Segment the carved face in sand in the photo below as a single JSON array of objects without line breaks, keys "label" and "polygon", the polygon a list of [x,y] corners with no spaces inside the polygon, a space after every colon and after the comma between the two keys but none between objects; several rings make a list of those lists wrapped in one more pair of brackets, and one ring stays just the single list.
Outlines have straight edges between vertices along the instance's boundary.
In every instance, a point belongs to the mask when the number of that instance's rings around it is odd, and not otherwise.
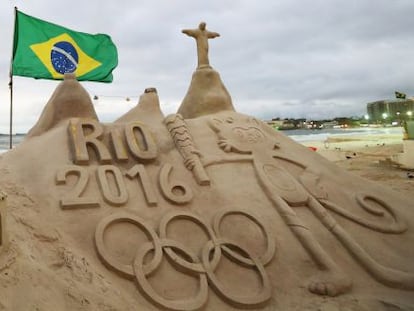
[{"label": "carved face in sand", "polygon": [[199,29],[201,30],[205,30],[206,28],[206,23],[205,22],[201,22],[199,25]]}]

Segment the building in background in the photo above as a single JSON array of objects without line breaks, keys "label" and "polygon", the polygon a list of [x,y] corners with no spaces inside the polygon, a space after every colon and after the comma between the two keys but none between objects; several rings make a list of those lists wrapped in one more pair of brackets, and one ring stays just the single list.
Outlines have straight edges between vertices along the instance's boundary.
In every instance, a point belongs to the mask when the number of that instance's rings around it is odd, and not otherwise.
[{"label": "building in background", "polygon": [[412,97],[407,99],[383,100],[372,102],[367,104],[367,117],[371,123],[395,123],[402,124],[402,122],[409,120],[413,118],[414,108],[414,100]]}]

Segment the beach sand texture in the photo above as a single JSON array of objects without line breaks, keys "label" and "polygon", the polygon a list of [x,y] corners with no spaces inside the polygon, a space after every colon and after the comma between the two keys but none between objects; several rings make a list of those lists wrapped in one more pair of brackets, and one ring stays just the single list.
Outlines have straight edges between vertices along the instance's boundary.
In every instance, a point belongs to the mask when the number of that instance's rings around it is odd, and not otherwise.
[{"label": "beach sand texture", "polygon": [[403,152],[403,134],[374,134],[372,135],[350,135],[332,136],[324,141],[308,141],[303,143],[303,145],[316,147],[318,153],[337,165],[356,175],[383,185],[389,188],[402,193],[408,196],[414,196],[414,171],[399,168],[388,161],[392,155],[398,154]]}]

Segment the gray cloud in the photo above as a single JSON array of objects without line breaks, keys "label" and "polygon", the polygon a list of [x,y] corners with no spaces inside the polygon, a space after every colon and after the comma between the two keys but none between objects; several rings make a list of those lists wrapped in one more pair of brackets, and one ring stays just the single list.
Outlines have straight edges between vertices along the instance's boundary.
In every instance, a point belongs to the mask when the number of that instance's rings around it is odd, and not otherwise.
[{"label": "gray cloud", "polygon": [[[209,29],[219,32],[222,36],[210,41],[210,62],[219,71],[238,111],[261,118],[290,117],[324,118],[365,114],[366,102],[393,97],[395,89],[414,96],[412,51],[414,43],[411,39],[414,22],[412,15],[414,4],[411,0],[377,1],[360,0],[340,1],[317,0],[311,1],[287,0],[273,1],[223,0],[200,1],[180,0],[176,1],[158,0],[141,2],[129,0],[109,1],[71,1],[71,8],[77,8],[75,15],[65,9],[66,2],[40,0],[35,2],[17,1],[0,3],[0,35],[4,43],[0,47],[0,115],[0,132],[7,132],[9,94],[7,86],[13,23],[13,5],[18,5],[23,12],[79,31],[110,34],[118,47],[119,64],[114,73],[113,84],[83,83],[91,95],[101,95],[95,106],[101,119],[108,122],[117,118],[131,108],[145,88],[151,86],[157,87],[164,113],[172,113],[177,109],[186,91],[196,64],[195,44],[193,39],[181,34],[182,28],[195,28],[201,20],[206,21]],[[15,109],[16,131],[25,131],[33,125],[58,82],[15,77]],[[125,102],[125,96],[132,96],[133,102]]]}]

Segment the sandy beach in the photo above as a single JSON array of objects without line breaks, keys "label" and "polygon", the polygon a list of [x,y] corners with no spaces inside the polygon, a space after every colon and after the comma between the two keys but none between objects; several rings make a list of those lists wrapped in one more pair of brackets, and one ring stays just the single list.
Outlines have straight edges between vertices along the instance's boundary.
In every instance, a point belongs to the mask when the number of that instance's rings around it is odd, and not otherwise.
[{"label": "sandy beach", "polygon": [[380,134],[378,135],[352,135],[330,136],[324,141],[308,141],[301,143],[306,146],[317,148],[316,152],[320,154],[337,165],[361,177],[377,182],[390,188],[408,195],[413,196],[414,190],[414,171],[404,170],[391,165],[387,160],[392,155],[403,152],[403,139],[402,134]]}]

